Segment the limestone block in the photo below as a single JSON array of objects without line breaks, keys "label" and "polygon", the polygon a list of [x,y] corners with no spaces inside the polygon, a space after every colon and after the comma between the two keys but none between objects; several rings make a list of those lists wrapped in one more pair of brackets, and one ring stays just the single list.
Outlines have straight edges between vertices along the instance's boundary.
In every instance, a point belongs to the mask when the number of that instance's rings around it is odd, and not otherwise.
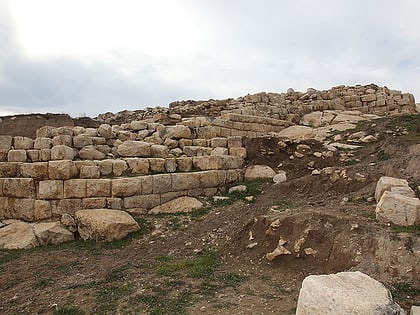
[{"label": "limestone block", "polygon": [[161,158],[150,158],[148,159],[149,163],[151,172],[160,173],[166,172],[165,171],[165,159]]},{"label": "limestone block", "polygon": [[45,180],[39,182],[38,194],[38,198],[41,199],[62,199],[64,196],[63,180]]},{"label": "limestone block", "polygon": [[163,157],[163,158],[168,156],[169,151],[168,147],[167,147],[163,145],[151,145],[150,150],[150,156],[153,157]]},{"label": "limestone block", "polygon": [[89,179],[95,179],[100,178],[100,171],[98,166],[89,166],[85,165],[80,167],[80,178]]},{"label": "limestone block", "polygon": [[233,147],[229,148],[229,155],[238,157],[242,159],[245,159],[247,157],[247,153],[246,148],[242,147]]},{"label": "limestone block", "polygon": [[192,145],[195,146],[204,147],[208,146],[208,140],[206,139],[193,139],[192,141]]},{"label": "limestone block", "polygon": [[40,245],[57,244],[73,241],[74,239],[74,234],[68,230],[59,222],[47,222],[43,223],[37,223],[33,225],[33,230],[35,234]]},{"label": "limestone block", "polygon": [[136,140],[141,140],[145,141],[143,140],[150,135],[150,132],[147,130],[142,130],[137,132]]},{"label": "limestone block", "polygon": [[128,197],[123,198],[123,204],[125,209],[141,208],[147,210],[152,208],[155,207],[161,203],[160,194],[152,194],[148,195],[140,195]]},{"label": "limestone block", "polygon": [[167,138],[163,143],[164,146],[168,147],[168,149],[173,149],[178,147],[178,141],[173,139]]},{"label": "limestone block", "polygon": [[376,186],[375,195],[375,199],[378,203],[379,202],[382,196],[385,191],[390,191],[394,187],[407,187],[409,186],[407,180],[403,179],[400,179],[386,176],[382,176],[378,181]]},{"label": "limestone block", "polygon": [[27,159],[28,158],[30,162],[39,162],[40,160],[40,152],[41,151],[33,149],[35,150],[28,150],[26,151],[27,155]]},{"label": "limestone block", "polygon": [[19,167],[19,163],[11,162],[0,162],[0,178],[9,177],[16,177],[18,173]]},{"label": "limestone block", "polygon": [[266,165],[251,165],[246,168],[245,173],[245,180],[250,180],[262,178],[272,179],[276,174],[276,172],[270,167]]},{"label": "limestone block", "polygon": [[280,138],[292,141],[300,141],[310,139],[314,137],[314,133],[313,128],[305,126],[291,126],[284,129],[277,133],[277,136]]},{"label": "limestone block", "polygon": [[106,208],[111,209],[121,210],[123,206],[123,199],[119,198],[115,198],[113,197],[111,198],[106,198]]},{"label": "limestone block", "polygon": [[297,306],[296,315],[314,315],[357,314],[370,314],[374,315],[387,314],[406,314],[399,305],[392,301],[391,295],[384,285],[363,273],[357,271],[355,272],[341,272],[336,274],[326,275],[311,275],[305,278],[303,281],[298,300]]},{"label": "limestone block", "polygon": [[64,198],[68,199],[69,198],[86,198],[87,194],[87,180],[85,179],[70,179],[65,181],[64,182]]},{"label": "limestone block", "polygon": [[52,217],[56,218],[60,218],[64,214],[73,214],[78,210],[82,209],[82,200],[73,198],[74,199],[71,199],[51,200],[51,209]]},{"label": "limestone block", "polygon": [[35,195],[35,189],[34,180],[31,178],[5,178],[3,181],[3,195],[7,197],[22,198],[33,198]]},{"label": "limestone block", "polygon": [[403,195],[389,191],[385,191],[382,196],[377,206],[375,211],[377,220],[383,222],[390,222],[397,225],[404,226],[408,226],[420,223],[420,200],[417,198],[407,197]]},{"label": "limestone block", "polygon": [[318,127],[322,126],[322,122],[323,112],[317,111],[304,115],[301,121],[301,124],[306,126],[315,127],[315,128]]},{"label": "limestone block", "polygon": [[203,206],[203,203],[196,199],[196,198],[184,196],[171,200],[160,205],[155,207],[149,211],[149,214],[170,213],[188,213]]},{"label": "limestone block", "polygon": [[8,162],[26,162],[27,157],[26,150],[10,150],[8,153],[7,158]]},{"label": "limestone block", "polygon": [[33,212],[35,199],[25,198],[9,198],[7,203],[8,205],[8,209],[10,217],[16,219],[21,219],[27,221],[33,221],[34,217],[34,210]]},{"label": "limestone block", "polygon": [[135,120],[130,122],[130,129],[136,131],[143,130],[147,129],[148,126],[146,121],[137,121]]},{"label": "limestone block", "polygon": [[141,141],[136,141],[128,140],[119,145],[117,150],[119,155],[121,156],[128,157],[145,157],[150,156],[150,147],[151,147],[150,143],[145,142]]},{"label": "limestone block", "polygon": [[39,180],[47,179],[48,177],[48,163],[46,162],[37,162],[33,163],[22,163],[20,166],[20,173],[22,177],[28,177],[33,178]]},{"label": "limestone block", "polygon": [[71,135],[58,135],[54,137],[53,137],[52,141],[52,145],[54,146],[63,145],[70,147],[72,147],[73,143],[73,139]]},{"label": "limestone block", "polygon": [[151,135],[152,136],[145,137],[143,141],[148,143],[153,144],[159,145],[163,143],[164,140],[161,138],[159,133],[157,132],[156,132]]},{"label": "limestone block", "polygon": [[32,226],[30,224],[23,222],[15,222],[0,229],[0,249],[26,249],[35,247],[39,245],[35,235],[32,230]]},{"label": "limestone block", "polygon": [[186,146],[191,146],[193,145],[193,141],[190,139],[180,139],[179,138],[178,143],[179,148],[183,149]]},{"label": "limestone block", "polygon": [[51,159],[51,150],[49,149],[43,149],[39,150],[39,155],[40,161],[50,161]]},{"label": "limestone block", "polygon": [[153,194],[156,194],[168,192],[172,190],[172,185],[171,174],[160,174],[156,175],[153,175]]},{"label": "limestone block", "polygon": [[41,137],[50,138],[54,136],[54,132],[55,128],[51,126],[42,126],[44,127],[40,127],[36,132],[36,137],[39,138]]},{"label": "limestone block", "polygon": [[176,172],[177,166],[176,160],[173,158],[168,158],[170,159],[165,159],[165,171],[169,173],[173,173]]},{"label": "limestone block", "polygon": [[392,187],[390,191],[394,193],[402,195],[408,197],[415,198],[416,196],[415,192],[414,191],[411,187],[407,186],[400,186],[396,187]]},{"label": "limestone block", "polygon": [[35,200],[34,204],[33,213],[33,217],[34,221],[39,221],[51,218],[52,213],[51,208],[51,204],[49,200]]},{"label": "limestone block", "polygon": [[12,146],[12,142],[13,138],[11,136],[5,135],[0,135],[0,149],[3,150],[10,150]]},{"label": "limestone block", "polygon": [[113,165],[112,166],[113,173],[115,176],[119,176],[123,175],[126,170],[128,169],[128,165],[127,165],[126,161],[122,160],[112,160]]},{"label": "limestone block", "polygon": [[199,146],[192,146],[188,145],[183,147],[183,154],[184,154],[190,157],[197,156],[197,154],[200,148]]},{"label": "limestone block", "polygon": [[86,128],[81,126],[74,126],[73,129],[73,136],[77,136],[81,134],[84,134],[86,132]]},{"label": "limestone block", "polygon": [[215,148],[216,147],[221,147],[226,148],[227,146],[227,138],[224,138],[219,137],[215,138],[212,138],[210,141],[210,143],[211,147]]},{"label": "limestone block", "polygon": [[103,137],[92,137],[92,142],[94,146],[102,145],[106,145],[107,144],[107,140]]},{"label": "limestone block", "polygon": [[82,205],[83,209],[91,209],[106,208],[107,203],[106,202],[106,198],[104,197],[98,197],[96,198],[86,198],[82,199]]},{"label": "limestone block", "polygon": [[176,125],[172,126],[167,126],[164,134],[164,138],[177,139],[190,139],[191,137],[191,130],[187,126],[181,125]]},{"label": "limestone block", "polygon": [[160,193],[160,198],[161,204],[165,203],[174,199],[188,195],[188,191],[173,191],[161,194]]},{"label": "limestone block", "polygon": [[79,156],[81,159],[90,160],[101,160],[105,158],[106,156],[104,153],[97,150],[95,146],[91,145],[90,145],[83,147],[79,152]]},{"label": "limestone block", "polygon": [[171,149],[169,153],[170,155],[174,157],[178,157],[182,155],[182,149],[178,148],[173,148],[175,149]]},{"label": "limestone block", "polygon": [[34,141],[31,138],[19,136],[15,136],[13,140],[13,145],[16,150],[28,150],[33,149],[34,145]]},{"label": "limestone block", "polygon": [[109,179],[88,179],[86,183],[86,187],[87,191],[86,196],[89,197],[111,197],[111,180]]},{"label": "limestone block", "polygon": [[244,179],[244,171],[241,169],[234,169],[230,170],[226,170],[226,183],[238,182],[242,182]]},{"label": "limestone block", "polygon": [[94,128],[86,128],[85,130],[85,134],[91,137],[95,137],[98,136],[98,129]]},{"label": "limestone block", "polygon": [[137,138],[136,134],[133,133],[129,131],[125,130],[120,130],[117,135],[119,141],[120,140],[122,142],[128,141],[132,141],[136,139]]},{"label": "limestone block", "polygon": [[124,159],[127,162],[128,166],[128,168],[131,174],[136,175],[140,175],[147,174],[149,170],[149,160],[145,158],[128,158]]},{"label": "limestone block", "polygon": [[210,171],[205,171],[197,173],[199,174],[200,183],[199,187],[203,188],[216,187],[220,186],[220,185],[225,183],[220,181],[219,172],[216,170],[208,170]]},{"label": "limestone block", "polygon": [[142,194],[152,194],[153,190],[153,175],[148,175],[150,176],[143,176],[141,177],[142,181]]},{"label": "limestone block", "polygon": [[177,167],[180,172],[188,172],[192,170],[192,158],[190,157],[178,157],[180,158],[176,158]]},{"label": "limestone block", "polygon": [[193,157],[193,166],[201,170],[224,169],[234,169],[241,168],[243,163],[243,159],[235,156],[214,155],[210,156]]},{"label": "limestone block", "polygon": [[78,171],[76,165],[74,161],[68,160],[61,160],[59,161],[52,161],[48,162],[48,166],[49,176],[50,179],[63,179],[61,180],[67,179],[76,178],[78,174]]},{"label": "limestone block", "polygon": [[75,155],[74,149],[68,146],[64,145],[56,145],[58,146],[54,146],[51,150],[51,160],[73,160],[73,159]]},{"label": "limestone block", "polygon": [[106,155],[110,154],[112,150],[110,146],[106,144],[98,144],[97,146],[96,144],[96,149],[100,152]]},{"label": "limestone block", "polygon": [[53,129],[53,136],[62,135],[66,135],[73,136],[73,127],[65,126],[61,126],[63,127],[58,127]]},{"label": "limestone block", "polygon": [[101,160],[103,161],[98,161],[97,164],[99,168],[102,177],[103,176],[107,176],[112,174],[113,163],[112,160]]},{"label": "limestone block", "polygon": [[99,242],[108,242],[123,238],[129,234],[138,230],[139,230],[139,225],[129,214],[123,211],[103,209],[90,209],[86,210],[76,211],[75,216],[81,238],[85,240],[89,239],[93,239]]},{"label": "limestone block", "polygon": [[50,149],[52,145],[52,139],[43,137],[37,137],[34,142],[34,148],[37,149],[41,150],[42,149]]},{"label": "limestone block", "polygon": [[0,149],[0,162],[2,162],[7,161],[7,157],[9,150]]},{"label": "limestone block", "polygon": [[242,137],[240,136],[232,136],[227,138],[227,144],[228,148],[233,148],[242,147]]},{"label": "limestone block", "polygon": [[172,180],[172,191],[180,191],[193,189],[197,187],[200,187],[200,174],[199,172],[195,172],[193,173],[177,173],[171,174]]},{"label": "limestone block", "polygon": [[365,94],[367,95],[362,95],[361,97],[361,101],[364,102],[369,102],[374,101],[378,98],[376,98],[376,94]]},{"label": "limestone block", "polygon": [[80,149],[86,146],[93,145],[92,137],[86,134],[81,134],[74,137],[73,138],[73,146],[78,149]]},{"label": "limestone block", "polygon": [[98,132],[99,136],[105,138],[105,139],[109,139],[113,137],[112,127],[108,124],[101,124],[98,128]]},{"label": "limestone block", "polygon": [[128,177],[130,178],[125,178],[113,179],[111,185],[111,192],[113,197],[125,197],[142,194],[142,177]]}]

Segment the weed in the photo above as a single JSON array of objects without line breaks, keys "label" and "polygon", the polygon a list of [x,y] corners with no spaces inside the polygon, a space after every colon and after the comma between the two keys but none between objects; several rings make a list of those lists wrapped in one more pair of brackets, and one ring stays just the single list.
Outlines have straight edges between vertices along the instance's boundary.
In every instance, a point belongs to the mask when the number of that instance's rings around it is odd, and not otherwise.
[{"label": "weed", "polygon": [[100,287],[96,292],[96,304],[94,310],[94,314],[102,314],[115,313],[117,306],[118,300],[125,296],[130,294],[133,290],[133,284],[125,283],[121,285],[108,286]]},{"label": "weed", "polygon": [[392,226],[392,231],[395,233],[409,233],[417,236],[420,235],[420,224],[416,224],[418,225],[408,226]]},{"label": "weed", "polygon": [[289,293],[291,292],[285,289],[281,286],[276,284],[276,285],[273,286],[275,290],[278,294],[285,295],[291,294]]},{"label": "weed", "polygon": [[390,159],[392,157],[388,154],[384,152],[386,151],[382,150],[377,153],[376,158],[379,161],[385,161]]},{"label": "weed", "polygon": [[83,315],[86,313],[77,307],[71,306],[61,306],[63,307],[59,307],[52,313],[55,315]]},{"label": "weed", "polygon": [[403,297],[403,298],[420,296],[420,287],[416,287],[408,283],[404,282],[400,282],[395,284],[394,284],[393,288],[392,293],[394,297],[399,298]]},{"label": "weed", "polygon": [[[213,205],[217,207],[222,207],[227,206],[232,204],[238,200],[243,200],[248,203],[252,202],[251,203],[255,202],[255,198],[257,194],[259,194],[262,190],[262,185],[267,182],[267,179],[254,179],[256,180],[251,180],[239,183],[235,183],[235,185],[246,185],[246,191],[237,191],[230,193],[226,192],[221,196],[228,197],[228,199],[224,199],[213,202]],[[254,197],[251,202],[245,199],[245,198],[250,196]]]},{"label": "weed", "polygon": [[370,219],[376,219],[376,212],[374,211],[365,211],[364,213],[363,211],[363,216]]},{"label": "weed", "polygon": [[235,288],[245,281],[248,280],[248,277],[234,272],[227,272],[220,277],[220,279],[224,287],[231,287]]},{"label": "weed", "polygon": [[36,281],[33,285],[33,288],[36,289],[42,289],[46,288],[49,284],[53,283],[53,279],[51,278],[43,278],[45,279],[40,279]]},{"label": "weed", "polygon": [[132,266],[132,265],[128,263],[124,265],[114,269],[109,272],[105,277],[105,282],[109,282],[122,281],[126,280],[127,275],[129,270]]},{"label": "weed", "polygon": [[173,297],[157,295],[141,295],[131,299],[131,303],[139,302],[147,306],[147,310],[149,315],[162,315],[166,314],[168,315],[177,314],[181,315],[186,313],[187,315],[186,308],[190,303],[192,299],[192,294],[188,291],[184,291]]}]

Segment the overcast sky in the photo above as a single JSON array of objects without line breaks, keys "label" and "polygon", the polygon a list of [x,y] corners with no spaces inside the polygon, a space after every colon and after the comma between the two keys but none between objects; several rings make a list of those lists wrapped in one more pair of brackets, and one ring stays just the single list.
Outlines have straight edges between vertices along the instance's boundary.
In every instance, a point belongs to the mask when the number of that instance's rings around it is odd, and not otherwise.
[{"label": "overcast sky", "polygon": [[265,92],[284,92],[290,87],[304,92],[308,87],[324,89],[343,84],[349,85],[374,83],[414,94],[420,100],[420,0],[298,0],[292,1],[270,0],[18,0],[0,0],[0,115],[37,112],[69,113],[73,116],[87,115],[93,117],[100,113],[167,105],[177,100],[238,97],[250,93]]}]

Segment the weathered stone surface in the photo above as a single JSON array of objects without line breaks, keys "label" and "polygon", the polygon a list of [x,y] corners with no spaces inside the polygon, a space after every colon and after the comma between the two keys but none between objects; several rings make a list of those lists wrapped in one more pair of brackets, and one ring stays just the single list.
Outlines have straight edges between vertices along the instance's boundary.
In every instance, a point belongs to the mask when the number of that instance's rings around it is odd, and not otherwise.
[{"label": "weathered stone surface", "polygon": [[74,239],[74,234],[68,230],[62,225],[58,222],[46,222],[44,223],[37,223],[33,225],[33,230],[36,237],[40,245],[57,244],[73,241]]},{"label": "weathered stone surface", "polygon": [[167,126],[165,131],[164,138],[177,139],[190,139],[191,137],[191,129],[183,125],[175,125],[173,126]]},{"label": "weathered stone surface", "polygon": [[46,162],[37,162],[35,163],[22,163],[20,166],[20,172],[23,177],[30,177],[38,180],[47,179],[48,177],[48,163]]},{"label": "weathered stone surface", "polygon": [[46,180],[39,182],[39,186],[38,197],[40,199],[62,199],[64,195],[63,190],[63,181],[61,180]]},{"label": "weathered stone surface", "polygon": [[105,158],[106,156],[106,154],[98,150],[95,146],[91,145],[90,145],[83,147],[79,152],[79,156],[81,159],[92,160],[101,160]]},{"label": "weathered stone surface", "polygon": [[240,136],[231,136],[227,138],[227,144],[228,148],[237,148],[242,147],[242,137]]},{"label": "weathered stone surface", "polygon": [[41,151],[33,149],[35,150],[28,150],[26,151],[27,155],[28,158],[30,162],[39,162],[40,160],[40,152]]},{"label": "weathered stone surface", "polygon": [[31,178],[5,178],[3,181],[3,196],[9,197],[20,198],[30,198],[35,196],[35,189],[34,180]]},{"label": "weathered stone surface", "polygon": [[58,135],[54,137],[53,137],[52,141],[52,145],[54,146],[63,145],[70,147],[72,147],[73,144],[72,137],[71,135]]},{"label": "weathered stone surface", "polygon": [[292,126],[288,127],[277,133],[277,137],[292,141],[300,141],[309,139],[313,138],[314,134],[314,132],[313,128],[305,126],[301,126],[295,125],[297,126]]},{"label": "weathered stone surface", "polygon": [[135,121],[131,121],[130,126],[131,130],[137,131],[147,129],[147,122],[145,121],[139,121],[133,120]]},{"label": "weathered stone surface", "polygon": [[99,136],[100,136],[106,139],[109,139],[113,137],[112,128],[109,124],[101,124],[98,128],[98,132]]},{"label": "weathered stone surface", "polygon": [[161,203],[160,194],[151,194],[147,195],[140,195],[136,196],[126,197],[123,200],[123,204],[125,209],[131,209],[135,208],[150,209],[154,207],[155,207]]},{"label": "weathered stone surface", "polygon": [[165,159],[161,158],[151,158],[147,160],[149,160],[150,170],[153,172],[159,173],[163,173],[165,170]]},{"label": "weathered stone surface", "polygon": [[79,233],[82,239],[86,240],[91,239],[101,242],[109,242],[115,240],[122,239],[130,233],[139,230],[139,226],[135,220],[126,212],[117,210],[99,209],[87,209],[85,210],[80,210],[75,213],[75,217]]},{"label": "weathered stone surface", "polygon": [[301,119],[301,124],[312,127],[319,127],[323,124],[322,123],[323,112],[315,111],[316,112],[309,113],[303,116],[302,121]]},{"label": "weathered stone surface", "polygon": [[112,171],[115,176],[121,176],[127,171],[128,167],[127,162],[123,160],[112,160]]},{"label": "weathered stone surface", "polygon": [[87,183],[86,179],[72,179],[64,181],[64,198],[86,198],[87,194]]},{"label": "weathered stone surface", "polygon": [[26,249],[35,247],[39,245],[35,235],[32,229],[32,226],[28,223],[16,221],[4,227],[0,228],[0,248],[5,249]]},{"label": "weathered stone surface", "polygon": [[73,161],[69,160],[62,160],[58,161],[51,161],[48,163],[49,177],[51,179],[69,179],[77,177],[78,173],[78,171],[76,165]]},{"label": "weathered stone surface", "polygon": [[237,185],[239,186],[234,186],[230,188],[229,187],[228,193],[229,191],[229,194],[240,192],[245,192],[247,191],[247,187],[244,185]]},{"label": "weathered stone surface", "polygon": [[399,305],[392,301],[390,292],[379,282],[360,272],[344,272],[328,275],[312,275],[305,278],[301,288],[297,306],[296,315],[320,315],[353,314],[370,314],[374,315],[393,314],[406,314]]},{"label": "weathered stone surface", "polygon": [[19,163],[11,162],[0,162],[0,178],[7,177],[16,177],[19,167]]},{"label": "weathered stone surface", "polygon": [[109,179],[87,179],[86,184],[86,196],[89,197],[111,197],[111,180]]},{"label": "weathered stone surface", "polygon": [[112,174],[113,163],[112,160],[101,160],[103,161],[98,161],[97,164],[99,168],[100,172],[102,176],[106,176]]},{"label": "weathered stone surface", "polygon": [[64,145],[56,145],[58,146],[54,146],[51,150],[51,160],[73,160],[73,159],[75,155],[74,149],[68,146]]},{"label": "weathered stone surface", "polygon": [[9,214],[11,218],[20,219],[27,221],[33,221],[34,219],[34,210],[33,212],[35,199],[29,198],[8,198],[7,205]]},{"label": "weathered stone surface", "polygon": [[0,135],[0,150],[10,150],[12,146],[12,142],[13,138],[11,136],[7,135]]},{"label": "weathered stone surface", "polygon": [[149,171],[149,160],[145,158],[126,158],[125,160],[127,163],[130,170],[131,174],[136,175],[143,175],[148,173]]},{"label": "weathered stone surface", "polygon": [[50,149],[52,145],[52,139],[44,137],[39,137],[35,139],[34,144],[34,148],[37,149]]},{"label": "weathered stone surface", "polygon": [[93,143],[91,136],[90,136],[86,134],[82,134],[75,136],[73,139],[73,146],[78,149],[80,149],[86,146],[92,145]]},{"label": "weathered stone surface", "polygon": [[407,186],[399,186],[395,187],[392,187],[390,191],[394,193],[402,195],[407,197],[414,198],[416,197],[416,195],[414,191],[411,187]]},{"label": "weathered stone surface", "polygon": [[13,138],[13,145],[15,149],[20,150],[28,150],[33,149],[34,145],[34,141],[31,138],[19,136],[17,136]]},{"label": "weathered stone surface", "polygon": [[123,142],[121,145],[118,146],[118,153],[120,156],[127,157],[145,157],[150,156],[150,147],[151,147],[150,143],[145,142],[141,141],[134,141],[131,140]]},{"label": "weathered stone surface", "polygon": [[38,221],[47,219],[51,218],[52,213],[51,208],[51,204],[49,200],[36,200],[34,201],[33,210],[33,217],[34,221]]},{"label": "weathered stone surface", "polygon": [[129,177],[131,178],[127,178],[113,179],[111,184],[112,194],[113,197],[127,197],[135,195],[140,195],[142,192],[142,178],[140,177]]},{"label": "weathered stone surface", "polygon": [[193,157],[193,166],[201,170],[217,170],[236,169],[242,167],[243,161],[240,157],[232,156],[216,155],[211,156],[207,156]]},{"label": "weathered stone surface", "polygon": [[274,260],[277,257],[283,255],[289,255],[292,253],[287,249],[282,245],[284,245],[288,242],[285,240],[283,240],[280,236],[277,247],[271,252],[266,254],[266,259],[270,261]]},{"label": "weathered stone surface", "polygon": [[27,157],[26,150],[10,150],[8,153],[7,158],[8,162],[26,162]]},{"label": "weathered stone surface", "polygon": [[176,172],[177,168],[177,164],[175,159],[173,158],[167,158],[169,159],[165,159],[165,171],[168,173],[172,173]]},{"label": "weathered stone surface", "polygon": [[272,179],[276,174],[276,172],[270,167],[266,165],[252,165],[248,167],[247,167],[245,171],[245,180],[249,180],[261,178],[267,178]]},{"label": "weathered stone surface", "polygon": [[282,182],[287,181],[287,176],[285,171],[279,171],[273,178],[273,182],[277,184],[277,183],[281,183]]},{"label": "weathered stone surface", "polygon": [[378,181],[376,187],[375,194],[375,198],[377,202],[379,202],[382,196],[385,191],[389,191],[394,187],[407,187],[409,186],[407,180],[403,179],[400,179],[386,176],[382,176]]},{"label": "weathered stone surface", "polygon": [[200,185],[197,187],[204,188],[208,188],[217,187],[224,184],[226,179],[226,174],[224,171],[214,170],[208,170],[210,171],[206,171],[200,172],[198,173],[200,178]]},{"label": "weathered stone surface", "polygon": [[107,203],[105,197],[96,197],[94,198],[83,198],[82,201],[82,205],[83,209],[99,209],[106,208]]},{"label": "weathered stone surface", "polygon": [[192,170],[193,163],[192,162],[192,158],[190,157],[178,157],[180,158],[176,158],[177,167],[178,171],[183,172],[188,172]]},{"label": "weathered stone surface", "polygon": [[391,222],[394,224],[404,226],[408,226],[420,223],[420,200],[416,198],[407,197],[403,195],[389,191],[385,191],[382,196],[376,208],[376,220],[383,222]]},{"label": "weathered stone surface", "polygon": [[200,177],[199,173],[195,172],[196,173],[175,173],[171,175],[172,179],[172,191],[177,191],[188,190],[199,187],[200,183]]},{"label": "weathered stone surface", "polygon": [[230,148],[229,149],[229,155],[238,157],[244,159],[247,157],[247,153],[246,148],[242,147],[232,147]]},{"label": "weathered stone surface", "polygon": [[160,174],[156,175],[153,175],[153,193],[155,194],[160,193],[164,193],[168,192],[172,190],[172,179],[171,174]]},{"label": "weathered stone surface", "polygon": [[91,179],[96,179],[100,178],[100,171],[98,166],[94,166],[86,165],[80,167],[80,178]]},{"label": "weathered stone surface", "polygon": [[162,204],[156,207],[155,207],[149,211],[150,214],[169,213],[184,213],[191,212],[195,209],[197,209],[203,206],[203,205],[200,201],[195,198],[189,197],[183,196],[185,197],[180,197],[169,201]]},{"label": "weathered stone surface", "polygon": [[71,199],[51,200],[51,209],[52,217],[56,218],[60,218],[63,214],[67,213],[68,214],[74,214],[77,210],[81,210],[82,208],[82,200],[77,198],[73,198]]}]

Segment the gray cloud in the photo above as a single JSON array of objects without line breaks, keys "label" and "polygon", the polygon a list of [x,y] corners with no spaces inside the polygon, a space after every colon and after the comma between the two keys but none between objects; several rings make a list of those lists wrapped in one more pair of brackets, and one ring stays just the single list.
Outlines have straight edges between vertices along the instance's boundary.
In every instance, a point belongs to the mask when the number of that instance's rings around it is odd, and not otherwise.
[{"label": "gray cloud", "polygon": [[[175,53],[167,46],[167,55],[151,56],[141,52],[123,50],[114,52],[109,59],[79,59],[75,56],[64,56],[40,60],[31,59],[21,51],[15,40],[16,36],[12,20],[6,15],[8,11],[4,1],[0,3],[0,109],[10,109],[20,112],[68,112],[74,115],[85,113],[92,116],[102,112],[141,108],[147,106],[165,106],[173,100],[235,97],[248,93],[263,91],[281,92],[290,87],[301,90],[311,87],[322,89],[341,84],[366,84],[371,82],[420,95],[420,33],[420,23],[415,15],[420,11],[420,4],[414,0],[390,1],[317,1],[303,0],[287,3],[271,0],[257,2],[249,0],[213,1],[184,1],[183,4],[191,7],[199,22],[190,26],[196,28],[203,44],[184,54]],[[124,66],[118,61],[124,60]]]}]

